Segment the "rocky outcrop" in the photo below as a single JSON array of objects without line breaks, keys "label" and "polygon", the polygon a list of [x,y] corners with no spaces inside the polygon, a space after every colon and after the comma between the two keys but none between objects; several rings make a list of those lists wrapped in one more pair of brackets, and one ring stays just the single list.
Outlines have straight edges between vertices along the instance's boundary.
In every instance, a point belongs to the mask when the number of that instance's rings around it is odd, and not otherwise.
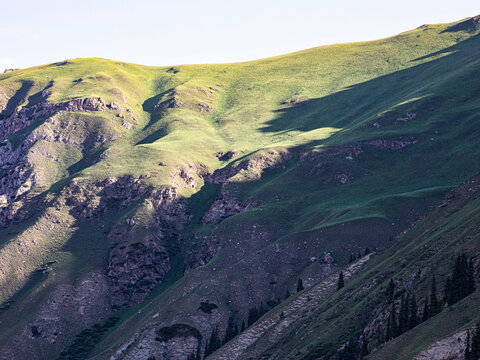
[{"label": "rocky outcrop", "polygon": [[108,265],[106,272],[112,284],[112,296],[110,298],[110,303],[114,308],[118,308],[140,302],[148,295],[153,288],[160,284],[170,269],[170,265],[168,253],[163,246],[159,244],[159,239],[149,236],[141,241],[130,244],[117,247],[110,252]]},{"label": "rocky outcrop", "polygon": [[220,196],[217,200],[216,199],[209,209],[202,218],[202,222],[205,224],[213,223],[217,223],[226,218],[233,215],[254,207],[258,206],[258,201],[253,200],[249,199],[245,201],[239,201],[236,197],[232,196],[228,190],[228,185],[223,183]]},{"label": "rocky outcrop", "polygon": [[159,113],[160,113],[168,109],[173,109],[181,107],[184,104],[181,100],[180,102],[179,93],[175,91],[172,91],[160,97],[156,104],[155,104],[153,108],[154,112]]},{"label": "rocky outcrop", "polygon": [[[94,218],[107,213],[109,209],[120,209],[125,208],[151,193],[152,188],[145,185],[137,178],[128,176],[118,178],[112,177],[93,183],[84,182],[77,180],[72,181],[63,189],[61,197],[65,205],[71,208],[70,212],[76,218],[87,219]],[[62,200],[56,204],[56,207],[63,207]]]},{"label": "rocky outcrop", "polygon": [[465,346],[466,342],[467,332],[465,331],[461,331],[451,336],[436,342],[426,349],[414,357],[412,360],[441,360],[462,359],[464,358]]},{"label": "rocky outcrop", "polygon": [[42,121],[50,117],[59,112],[64,111],[76,112],[81,111],[85,112],[104,111],[108,109],[106,103],[99,97],[74,99],[69,101],[57,104],[53,104],[45,100],[49,95],[48,91],[44,91],[44,100],[34,105],[18,108],[9,116],[0,120],[0,138],[4,139],[12,134],[29,126],[38,121]]},{"label": "rocky outcrop", "polygon": [[193,352],[197,353],[201,349],[199,345],[203,337],[196,328],[185,324],[173,324],[173,325],[159,328],[155,327],[149,327],[145,329],[132,338],[129,342],[120,348],[111,358],[111,360],[129,360],[144,359],[167,360],[188,360],[188,358]]},{"label": "rocky outcrop", "polygon": [[171,182],[174,186],[181,187],[194,188],[198,186],[202,180],[201,175],[206,172],[206,166],[202,164],[188,164],[184,167],[180,167],[175,169],[170,177]]},{"label": "rocky outcrop", "polygon": [[[149,192],[146,202],[147,211],[153,211],[153,218],[146,223],[137,224],[135,217],[125,219],[110,232],[109,239],[115,244],[109,254],[106,272],[111,285],[112,296],[110,303],[112,308],[116,309],[135,304],[141,301],[158,285],[163,281],[170,269],[170,256],[178,251],[179,244],[181,237],[173,224],[180,224],[188,220],[190,216],[184,200],[178,198],[175,188],[161,188]],[[139,190],[139,194],[145,195],[145,192]],[[148,226],[148,231],[142,227]]]},{"label": "rocky outcrop", "polygon": [[266,169],[283,168],[285,167],[284,162],[292,156],[288,152],[278,151],[269,151],[267,152],[257,154],[249,158],[233,164],[225,168],[217,170],[211,174],[204,175],[205,182],[206,181],[213,184],[220,184],[232,181],[234,181],[233,177],[238,176],[250,180],[257,180],[261,178],[261,172]]},{"label": "rocky outcrop", "polygon": [[212,237],[200,236],[196,234],[196,239],[200,241],[190,249],[186,251],[184,255],[185,260],[185,274],[196,268],[203,265],[207,264],[220,249],[223,242],[219,238],[214,236]]}]

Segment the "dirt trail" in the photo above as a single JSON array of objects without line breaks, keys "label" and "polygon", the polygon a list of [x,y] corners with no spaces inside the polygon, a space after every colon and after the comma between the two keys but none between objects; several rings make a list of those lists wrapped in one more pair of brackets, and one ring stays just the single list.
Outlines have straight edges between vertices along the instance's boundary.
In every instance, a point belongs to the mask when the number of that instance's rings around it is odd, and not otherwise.
[{"label": "dirt trail", "polygon": [[[249,349],[249,356],[254,358],[265,350],[273,343],[281,338],[290,328],[292,324],[300,322],[307,317],[323,302],[337,290],[338,272],[334,273],[319,283],[307,289],[300,295],[293,300],[283,306],[279,306],[261,318],[254,324],[228,343],[207,358],[209,360],[233,360],[240,359],[247,349]],[[363,257],[342,270],[344,275],[344,279],[347,280],[367,262],[372,254]],[[282,311],[284,315],[282,319],[279,317]]]}]

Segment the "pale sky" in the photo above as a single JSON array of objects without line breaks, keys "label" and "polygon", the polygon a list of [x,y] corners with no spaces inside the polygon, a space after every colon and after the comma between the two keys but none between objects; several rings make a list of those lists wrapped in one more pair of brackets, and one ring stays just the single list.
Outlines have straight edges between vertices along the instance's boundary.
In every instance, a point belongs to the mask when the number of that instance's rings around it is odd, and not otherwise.
[{"label": "pale sky", "polygon": [[79,57],[99,57],[148,65],[175,65],[189,63],[210,63],[233,62],[263,58],[327,44],[378,39],[396,34],[426,24],[449,22],[480,14],[480,0],[404,0],[400,1],[382,0],[238,0],[181,0],[171,1],[137,0],[133,1],[121,0],[0,0],[0,70],[11,67],[26,67]]}]

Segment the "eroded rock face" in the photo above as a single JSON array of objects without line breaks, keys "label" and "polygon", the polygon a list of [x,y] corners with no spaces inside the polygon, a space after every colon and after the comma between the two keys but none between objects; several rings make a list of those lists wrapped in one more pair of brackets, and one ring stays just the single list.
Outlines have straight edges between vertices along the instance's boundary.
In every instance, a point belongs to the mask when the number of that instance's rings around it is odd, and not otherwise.
[{"label": "eroded rock face", "polygon": [[217,170],[211,174],[205,175],[204,177],[205,181],[214,184],[220,184],[232,181],[236,180],[232,178],[237,175],[249,180],[257,180],[261,178],[261,172],[266,169],[283,168],[285,167],[284,161],[290,158],[290,154],[287,152],[282,152],[270,151],[267,153],[258,155],[248,159],[243,160],[228,167]]},{"label": "eroded rock face", "polygon": [[436,342],[428,348],[417,355],[412,360],[442,360],[459,359],[463,359],[464,357],[466,339],[467,335],[467,331],[461,331],[451,336]]},{"label": "eroded rock face", "polygon": [[[106,213],[109,208],[121,209],[126,207],[146,196],[153,190],[146,186],[137,179],[129,176],[118,178],[110,178],[94,183],[82,182],[75,180],[69,183],[62,193],[65,205],[72,207],[70,211],[76,218],[88,219],[97,217]],[[60,203],[55,206],[60,207],[64,204]]]},{"label": "eroded rock face", "polygon": [[[182,324],[174,324],[173,326],[160,328],[154,327],[150,327],[137,334],[126,344],[119,349],[111,358],[113,360],[131,360],[144,359],[167,360],[187,360],[188,356],[199,351],[199,343],[203,339],[198,330],[188,325]],[[166,336],[162,335],[161,330],[167,329],[170,335]]]},{"label": "eroded rock face", "polygon": [[[138,230],[135,217],[125,219],[124,223],[117,225],[111,232],[109,236],[115,247],[110,251],[106,273],[110,281],[113,296],[110,301],[112,308],[119,308],[140,302],[158,285],[163,281],[170,269],[170,255],[178,250],[181,237],[174,225],[187,221],[190,217],[185,200],[178,198],[175,188],[166,187],[149,192],[146,202],[148,209],[153,212],[153,218],[146,224],[139,224],[138,227],[147,226],[149,230]],[[129,241],[125,241],[131,231],[132,235]]]},{"label": "eroded rock face", "polygon": [[153,288],[160,284],[170,269],[170,260],[167,252],[156,238],[149,236],[143,240],[132,244],[119,246],[111,251],[107,268],[107,274],[111,281],[113,292],[110,303],[114,307],[120,307],[141,301],[148,295]]},{"label": "eroded rock face", "polygon": [[210,208],[206,213],[202,219],[203,224],[217,223],[226,218],[233,215],[254,207],[258,206],[258,202],[254,200],[248,200],[241,202],[234,196],[230,194],[227,184],[223,184],[222,187],[220,197],[214,202]]}]

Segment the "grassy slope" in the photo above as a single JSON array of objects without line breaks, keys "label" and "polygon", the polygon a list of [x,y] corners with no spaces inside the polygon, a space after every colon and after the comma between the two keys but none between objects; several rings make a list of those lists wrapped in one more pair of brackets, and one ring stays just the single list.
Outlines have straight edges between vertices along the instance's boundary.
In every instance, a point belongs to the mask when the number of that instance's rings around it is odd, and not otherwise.
[{"label": "grassy slope", "polygon": [[[386,249],[374,257],[360,274],[347,283],[345,288],[333,296],[318,308],[317,312],[302,324],[290,330],[289,334],[273,345],[266,353],[266,358],[315,359],[321,354],[332,353],[353,336],[358,336],[373,317],[372,308],[388,308],[385,298],[385,290],[391,277],[401,284],[407,282],[416,272],[421,273],[408,290],[416,295],[419,308],[423,307],[424,298],[429,295],[431,277],[434,273],[437,278],[439,291],[442,293],[447,276],[451,275],[451,269],[456,257],[463,252],[472,255],[478,254],[480,243],[479,222],[480,216],[480,192],[467,190],[473,186],[468,185],[451,197],[449,205],[439,207]],[[478,309],[478,299],[479,293],[478,288],[475,293],[410,331],[375,350],[368,358],[375,359],[409,359],[435,342],[451,335],[468,326],[472,326],[479,320]],[[475,186],[480,178],[476,175]],[[243,358],[248,358],[248,353]]]},{"label": "grassy slope", "polygon": [[[308,175],[308,169],[302,168],[295,156],[286,170],[266,175],[263,181],[239,183],[238,190],[243,197],[254,197],[265,202],[260,210],[266,227],[279,223],[284,224],[285,241],[291,241],[328,226],[359,219],[378,218],[394,222],[401,217],[399,209],[417,207],[426,199],[435,199],[479,169],[472,160],[478,157],[478,130],[474,121],[478,116],[478,60],[475,55],[479,40],[477,34],[466,31],[445,31],[451,24],[423,27],[394,37],[373,42],[327,46],[278,57],[240,64],[176,66],[175,70],[141,66],[100,59],[80,59],[22,70],[0,76],[0,89],[7,93],[22,87],[21,81],[33,81],[25,105],[36,100],[35,94],[45,89],[51,91],[50,101],[59,102],[78,97],[100,96],[108,102],[113,101],[133,110],[138,121],[136,129],[129,131],[122,128],[120,119],[108,119],[103,115],[82,114],[86,119],[103,118],[103,131],[117,134],[119,140],[106,144],[110,157],[94,165],[59,171],[59,175],[45,181],[46,187],[66,176],[82,178],[90,181],[110,176],[151,174],[148,182],[155,185],[170,184],[172,170],[179,165],[203,163],[211,171],[230,163],[218,161],[214,154],[220,151],[241,151],[245,156],[266,148],[293,150],[301,146],[343,145],[371,139],[416,139],[418,143],[395,153],[371,149],[361,154],[352,165],[347,161],[335,161],[324,173]],[[79,229],[66,248],[57,249],[70,238],[68,234],[56,243],[47,243],[43,258],[68,259],[60,262],[65,269],[59,276],[73,277],[87,268],[101,266],[106,249],[84,246],[83,226]],[[185,106],[157,115],[152,109],[160,95],[174,89]],[[235,215],[216,230],[216,234],[228,233],[236,223],[247,225],[254,222],[258,211]],[[325,185],[325,178],[330,170],[338,173],[345,169],[354,174],[355,180],[345,186]],[[407,112],[417,112],[417,118],[405,124],[396,124],[395,119]],[[6,243],[24,230],[8,228],[0,233]],[[189,196],[197,190],[200,198],[209,189],[180,188],[182,195]],[[212,114],[198,112],[199,102],[210,104],[216,111]],[[300,105],[281,105],[290,99],[308,99]],[[95,236],[86,237],[94,244],[103,238],[99,227]],[[81,161],[83,154],[66,152],[75,159],[64,165]],[[1,284],[11,292],[22,284]],[[146,319],[132,319],[136,326]],[[166,162],[167,167],[158,167],[158,161]],[[382,124],[380,128],[372,127],[374,121]],[[218,91],[204,93],[211,86]],[[194,230],[202,230],[199,225],[193,224]]]}]

